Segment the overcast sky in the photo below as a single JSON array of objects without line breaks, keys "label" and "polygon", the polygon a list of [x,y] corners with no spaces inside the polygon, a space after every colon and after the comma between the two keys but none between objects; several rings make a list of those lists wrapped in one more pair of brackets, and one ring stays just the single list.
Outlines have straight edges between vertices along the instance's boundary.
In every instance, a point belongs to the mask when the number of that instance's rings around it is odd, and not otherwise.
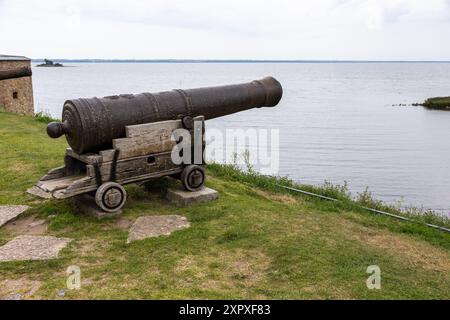
[{"label": "overcast sky", "polygon": [[141,59],[164,58],[199,59],[315,59],[402,60],[450,60],[450,0],[264,0],[173,0],[169,1],[153,0],[99,0],[62,1],[50,0],[0,0],[0,53],[25,55],[34,58],[94,58]]}]

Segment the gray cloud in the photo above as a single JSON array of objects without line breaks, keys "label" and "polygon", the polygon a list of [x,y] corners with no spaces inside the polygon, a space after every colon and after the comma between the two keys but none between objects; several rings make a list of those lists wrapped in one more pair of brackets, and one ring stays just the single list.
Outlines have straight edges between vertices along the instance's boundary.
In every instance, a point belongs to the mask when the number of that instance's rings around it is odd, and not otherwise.
[{"label": "gray cloud", "polygon": [[147,10],[134,14],[124,14],[114,10],[104,10],[101,8],[88,9],[83,11],[83,17],[91,20],[108,21],[114,21],[124,23],[142,24],[146,25],[173,28],[201,30],[214,31],[233,34],[237,33],[250,36],[258,34],[258,29],[246,24],[241,24],[237,21],[226,17],[217,17],[201,13],[197,14],[194,12],[186,12],[176,7],[166,7],[153,10]]},{"label": "gray cloud", "polygon": [[[450,37],[450,0],[313,0],[309,1],[269,0],[263,2],[256,0],[165,1],[161,0],[138,1],[102,0],[97,1],[79,0],[58,1],[0,0],[0,35],[2,39],[2,50],[6,53],[19,53],[35,57],[46,56],[72,58],[96,57],[102,58],[229,58],[322,59],[433,59],[450,60],[450,44],[443,43],[441,39]],[[117,42],[127,43],[117,51]],[[438,43],[440,50],[433,50]]]}]

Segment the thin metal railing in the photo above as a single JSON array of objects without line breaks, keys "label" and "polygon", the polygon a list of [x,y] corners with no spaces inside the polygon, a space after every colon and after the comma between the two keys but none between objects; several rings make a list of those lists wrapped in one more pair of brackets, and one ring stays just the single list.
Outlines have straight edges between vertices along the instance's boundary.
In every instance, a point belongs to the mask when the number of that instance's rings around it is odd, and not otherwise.
[{"label": "thin metal railing", "polygon": [[[307,191],[296,188],[291,187],[278,184],[277,185],[277,186],[288,190],[319,198],[326,200],[337,202],[343,202],[338,199],[333,198]],[[375,209],[363,206],[357,205],[359,207],[374,213],[380,214],[404,221],[418,223],[418,222],[406,217]],[[441,226],[433,225],[435,224],[424,223],[424,225],[447,233],[450,233],[450,229]]]}]

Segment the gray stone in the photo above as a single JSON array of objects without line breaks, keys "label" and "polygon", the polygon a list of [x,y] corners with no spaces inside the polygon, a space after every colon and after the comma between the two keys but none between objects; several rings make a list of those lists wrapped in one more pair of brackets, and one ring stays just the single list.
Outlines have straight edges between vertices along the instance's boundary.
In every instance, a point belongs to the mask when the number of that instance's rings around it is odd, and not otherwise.
[{"label": "gray stone", "polygon": [[122,209],[116,212],[110,213],[112,212],[106,212],[99,208],[95,202],[95,198],[91,196],[86,194],[85,195],[81,195],[79,196],[73,197],[73,201],[75,205],[82,213],[99,219],[112,217],[118,215],[122,213]]},{"label": "gray stone", "polygon": [[39,236],[23,235],[17,237],[10,241],[0,248],[0,262],[11,261],[34,260],[45,260],[57,258],[60,251],[72,240],[68,238],[59,238],[51,236]]},{"label": "gray stone", "polygon": [[25,205],[15,205],[17,206],[12,205],[9,205],[5,206],[0,206],[0,227],[4,225],[6,223],[15,218],[22,213],[28,209],[29,209],[29,207]]},{"label": "gray stone", "polygon": [[169,235],[174,231],[190,227],[190,223],[185,217],[177,215],[166,215],[162,216],[147,216],[139,217],[135,222],[130,229],[128,238],[127,243],[152,237],[157,237],[163,235]]},{"label": "gray stone", "polygon": [[185,206],[194,203],[206,202],[211,201],[217,199],[219,195],[217,191],[210,188],[205,187],[198,191],[194,192],[178,189],[168,189],[166,194],[166,198],[173,203],[179,206]]},{"label": "gray stone", "polygon": [[40,198],[49,199],[53,198],[51,194],[52,193],[46,192],[36,186],[33,186],[27,190],[27,193],[38,197]]}]

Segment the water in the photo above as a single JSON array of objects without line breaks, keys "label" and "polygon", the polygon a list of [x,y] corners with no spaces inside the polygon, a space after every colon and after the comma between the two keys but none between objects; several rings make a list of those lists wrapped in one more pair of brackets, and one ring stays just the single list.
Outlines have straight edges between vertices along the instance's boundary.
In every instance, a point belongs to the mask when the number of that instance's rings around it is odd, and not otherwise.
[{"label": "water", "polygon": [[250,63],[178,64],[130,64],[110,63],[88,64],[77,63],[65,68],[33,68],[35,109],[49,111],[53,116],[60,117],[63,103],[66,99],[81,97],[103,96],[120,93],[153,92],[175,88],[186,88],[244,82],[270,75],[276,77],[284,86],[284,97],[279,107],[248,111],[208,122],[208,127],[278,128],[280,135],[280,163],[279,174],[288,176],[303,183],[320,184],[325,180],[341,184],[347,180],[353,193],[362,191],[367,185],[377,198],[390,202],[403,199],[404,205],[423,206],[446,214],[450,213],[450,124],[450,112],[426,110],[420,107],[397,107],[392,104],[420,102],[429,97],[450,95],[450,63],[286,63],[254,64]]}]

